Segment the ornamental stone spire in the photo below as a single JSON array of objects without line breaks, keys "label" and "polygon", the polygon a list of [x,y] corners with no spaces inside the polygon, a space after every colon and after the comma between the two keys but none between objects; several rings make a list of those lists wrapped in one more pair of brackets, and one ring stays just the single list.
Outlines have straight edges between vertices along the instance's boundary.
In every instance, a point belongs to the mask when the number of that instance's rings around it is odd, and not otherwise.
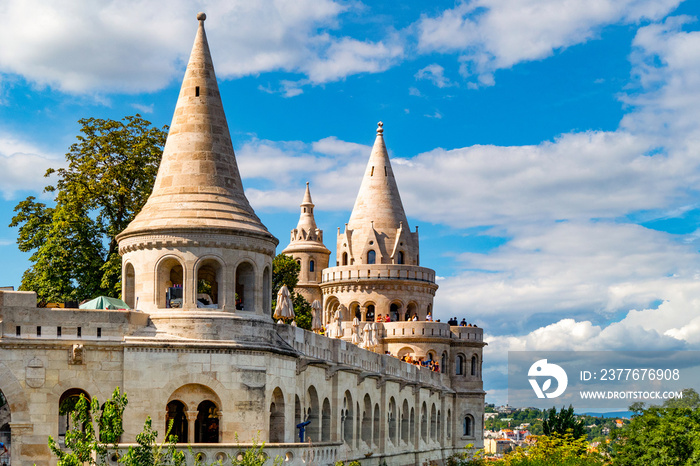
[{"label": "ornamental stone spire", "polygon": [[200,13],[197,17],[199,25],[182,85],[153,191],[143,209],[119,237],[123,239],[141,232],[188,228],[213,228],[223,230],[236,230],[271,238],[272,236],[256,215],[245,196],[233,149],[204,27],[205,13]]},{"label": "ornamental stone spire", "polygon": [[[383,123],[379,121],[376,137],[353,210],[346,228],[347,238],[339,238],[338,251],[348,250],[350,257],[350,263],[367,263],[372,261],[365,256],[370,250],[374,250],[376,255],[376,263],[393,263],[418,264],[418,244],[417,231],[411,234],[383,137]],[[400,251],[402,258],[397,257]]]}]

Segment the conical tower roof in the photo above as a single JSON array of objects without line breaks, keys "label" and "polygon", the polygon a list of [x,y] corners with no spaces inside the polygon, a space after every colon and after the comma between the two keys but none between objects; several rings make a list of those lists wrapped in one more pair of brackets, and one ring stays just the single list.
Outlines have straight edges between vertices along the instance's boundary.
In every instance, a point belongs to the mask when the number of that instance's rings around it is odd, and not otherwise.
[{"label": "conical tower roof", "polygon": [[143,209],[119,236],[119,240],[135,235],[185,229],[232,230],[276,240],[261,222],[247,200],[241,181],[204,28],[205,15],[201,12],[197,17],[199,25],[181,88],[153,191]]},{"label": "conical tower roof", "polygon": [[402,224],[404,229],[408,229],[408,224],[383,137],[383,123],[379,121],[376,137],[356,201],[347,228],[351,230],[360,230],[368,228],[373,224],[373,228],[379,232],[395,232]]},{"label": "conical tower roof", "polygon": [[310,252],[320,252],[330,254],[330,250],[327,249],[323,243],[323,232],[318,228],[316,224],[313,210],[315,206],[312,201],[310,192],[309,183],[307,182],[304,197],[300,206],[300,217],[296,228],[291,231],[290,244],[281,252],[288,253],[303,251]]}]

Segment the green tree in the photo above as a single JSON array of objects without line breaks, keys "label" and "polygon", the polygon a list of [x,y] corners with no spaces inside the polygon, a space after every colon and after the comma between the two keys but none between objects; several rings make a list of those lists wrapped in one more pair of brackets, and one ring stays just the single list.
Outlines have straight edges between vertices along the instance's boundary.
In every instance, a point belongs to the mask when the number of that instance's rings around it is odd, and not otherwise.
[{"label": "green tree", "polygon": [[281,253],[273,259],[272,284],[272,305],[271,312],[274,312],[277,302],[277,295],[282,286],[286,285],[291,295],[295,313],[295,320],[298,327],[311,330],[311,305],[303,296],[293,291],[297,284],[300,270],[300,265],[291,257]]},{"label": "green tree", "polygon": [[32,290],[37,292],[40,303],[80,300],[102,294],[121,296],[121,262],[115,237],[121,232],[142,208],[151,192],[156,176],[167,134],[167,127],[157,129],[138,115],[126,117],[120,121],[90,118],[78,120],[82,126],[76,142],[66,155],[67,167],[47,170],[45,176],[57,175],[57,184],[48,186],[44,191],[55,194],[54,207],[49,207],[30,196],[15,207],[11,227],[19,227],[17,243],[20,251],[31,252],[31,266],[22,277],[21,290]]},{"label": "green tree", "polygon": [[629,408],[635,413],[630,423],[619,429],[615,429],[611,434],[610,451],[614,466],[630,466],[637,465],[668,466],[693,465],[700,464],[700,411],[697,394],[694,390],[684,390],[684,400],[688,394],[687,403],[681,400],[669,400],[661,406],[652,406],[645,408],[642,403],[636,403]]},{"label": "green tree", "polygon": [[545,411],[545,418],[543,422],[543,431],[545,436],[556,434],[563,436],[570,433],[574,439],[578,439],[586,435],[585,425],[583,420],[577,420],[574,414],[574,409],[571,404],[568,409],[563,407],[558,414],[555,407]]}]

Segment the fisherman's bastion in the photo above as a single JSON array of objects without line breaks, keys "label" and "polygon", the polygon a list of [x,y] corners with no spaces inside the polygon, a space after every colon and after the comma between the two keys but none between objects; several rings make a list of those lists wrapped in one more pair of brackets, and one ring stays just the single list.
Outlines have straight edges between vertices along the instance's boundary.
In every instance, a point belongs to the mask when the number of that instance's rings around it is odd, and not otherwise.
[{"label": "fisherman's bastion", "polygon": [[[57,464],[46,443],[49,435],[61,442],[66,430],[66,416],[58,412],[62,401],[81,394],[104,402],[118,386],[129,395],[121,443],[133,444],[148,415],[162,438],[170,421],[184,451],[188,443],[205,463],[235,456],[255,439],[264,443],[269,465],[278,456],[288,465],[325,464],[358,460],[364,465],[401,465],[444,464],[448,456],[462,451],[466,444],[483,445],[483,415],[482,350],[485,345],[481,328],[431,321],[436,284],[434,270],[420,266],[418,230],[410,231],[388,155],[381,122],[349,222],[338,229],[334,265],[329,266],[330,253],[315,222],[310,186],[300,188],[301,214],[285,252],[301,264],[298,290],[311,302],[319,300],[325,335],[278,322],[271,317],[272,263],[279,242],[259,220],[244,194],[204,29],[205,14],[198,14],[198,28],[152,194],[141,212],[117,238],[122,259],[123,300],[134,310],[38,308],[35,292],[0,291],[0,389],[7,402],[0,412],[0,430],[10,432],[1,439],[10,451],[0,461],[16,466]],[[211,304],[198,306],[197,282],[204,278],[212,285]],[[433,370],[401,360],[406,358],[433,362]],[[300,440],[298,424],[304,425],[305,441]]]}]

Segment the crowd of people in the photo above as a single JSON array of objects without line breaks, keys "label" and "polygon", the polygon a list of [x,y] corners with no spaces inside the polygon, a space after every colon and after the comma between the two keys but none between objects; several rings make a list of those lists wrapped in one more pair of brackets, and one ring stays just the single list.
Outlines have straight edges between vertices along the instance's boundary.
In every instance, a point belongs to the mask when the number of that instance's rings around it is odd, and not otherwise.
[{"label": "crowd of people", "polygon": [[425,360],[422,358],[415,358],[410,354],[406,354],[399,359],[404,362],[415,365],[420,367],[427,368],[434,372],[440,372],[440,367],[438,362],[431,359]]}]

